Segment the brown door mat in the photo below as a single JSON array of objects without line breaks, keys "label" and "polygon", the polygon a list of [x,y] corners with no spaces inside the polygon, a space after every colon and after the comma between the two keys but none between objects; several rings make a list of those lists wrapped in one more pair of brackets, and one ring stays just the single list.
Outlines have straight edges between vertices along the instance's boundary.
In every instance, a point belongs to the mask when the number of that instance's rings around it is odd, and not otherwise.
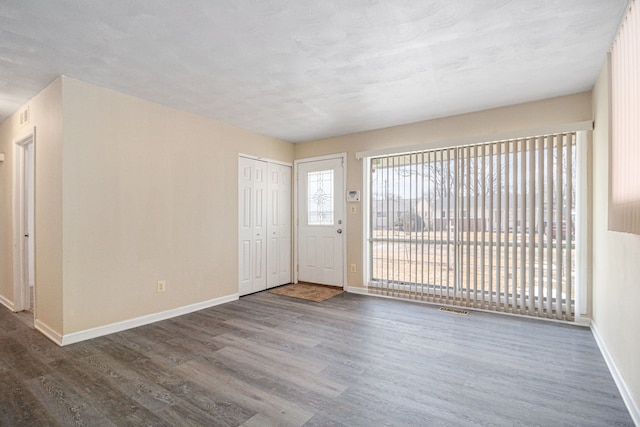
[{"label": "brown door mat", "polygon": [[321,302],[344,292],[342,288],[333,286],[315,284],[303,282],[298,282],[300,283],[287,285],[269,290],[270,293],[296,298],[317,302]]}]

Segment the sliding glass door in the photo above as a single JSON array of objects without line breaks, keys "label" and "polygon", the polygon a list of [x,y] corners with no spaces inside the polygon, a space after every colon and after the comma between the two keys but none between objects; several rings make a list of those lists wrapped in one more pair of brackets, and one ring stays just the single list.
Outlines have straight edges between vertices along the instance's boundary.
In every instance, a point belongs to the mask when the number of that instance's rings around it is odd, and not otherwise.
[{"label": "sliding glass door", "polygon": [[576,137],[575,132],[467,146],[370,158],[369,285],[371,289],[392,295],[454,305],[573,321],[575,308],[575,245]]}]

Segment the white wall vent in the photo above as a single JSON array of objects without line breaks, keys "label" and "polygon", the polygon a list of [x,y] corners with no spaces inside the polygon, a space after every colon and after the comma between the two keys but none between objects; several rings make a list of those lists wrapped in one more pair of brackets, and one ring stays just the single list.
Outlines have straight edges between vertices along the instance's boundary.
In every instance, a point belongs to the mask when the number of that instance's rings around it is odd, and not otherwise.
[{"label": "white wall vent", "polygon": [[23,126],[29,123],[30,119],[30,108],[27,106],[24,110],[19,113],[19,126]]}]

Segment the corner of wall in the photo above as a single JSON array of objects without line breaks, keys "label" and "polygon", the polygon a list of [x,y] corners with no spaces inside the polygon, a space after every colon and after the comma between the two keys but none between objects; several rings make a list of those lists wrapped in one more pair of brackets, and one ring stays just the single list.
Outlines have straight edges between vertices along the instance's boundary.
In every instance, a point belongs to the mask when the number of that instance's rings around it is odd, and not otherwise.
[{"label": "corner of wall", "polygon": [[36,324],[48,325],[45,329],[54,335],[61,335],[63,331],[62,300],[62,165],[63,131],[63,77],[58,77],[29,102],[35,135],[36,176],[35,185],[36,210],[35,214],[36,242],[35,246],[36,292]]},{"label": "corner of wall", "polygon": [[631,417],[636,425],[640,427],[640,408],[634,398],[632,393],[617,366],[614,359],[608,349],[601,336],[596,323],[592,322],[591,325],[591,329],[595,340],[618,389]]},{"label": "corner of wall", "polygon": [[640,298],[640,289],[637,285],[637,277],[640,277],[640,265],[637,261],[637,257],[640,252],[640,237],[608,230],[610,125],[610,114],[609,63],[608,58],[604,63],[592,93],[592,106],[594,121],[591,179],[592,215],[592,252],[591,256],[593,289],[593,315],[592,330],[613,377],[636,424],[640,425],[640,364],[636,362],[640,353],[640,342],[637,338],[636,325],[640,324],[640,312],[637,308],[637,303]]},{"label": "corner of wall", "polygon": [[14,114],[3,121],[0,125],[0,152],[5,154],[4,162],[0,162],[0,303],[13,311],[13,196],[13,142],[16,136],[16,115]]},{"label": "corner of wall", "polygon": [[[14,302],[14,287],[13,220],[14,152],[14,143],[33,133],[36,141],[36,162],[47,166],[48,160],[48,152],[52,141],[57,141],[61,139],[61,117],[62,87],[61,78],[57,78],[13,114],[0,124],[0,152],[5,153],[5,160],[0,165],[0,297],[0,302],[11,309],[15,309]],[[47,179],[41,181],[46,182],[40,186],[36,183],[36,192],[46,194]],[[28,107],[28,115],[25,123],[20,124],[19,117]],[[47,227],[36,219],[36,229],[45,230],[43,234],[47,233]],[[36,203],[47,206],[36,194]],[[47,302],[43,302],[42,306],[45,314]],[[42,275],[42,281],[47,282],[46,275]],[[61,321],[57,322],[61,329]],[[36,175],[36,180],[40,178]]]}]

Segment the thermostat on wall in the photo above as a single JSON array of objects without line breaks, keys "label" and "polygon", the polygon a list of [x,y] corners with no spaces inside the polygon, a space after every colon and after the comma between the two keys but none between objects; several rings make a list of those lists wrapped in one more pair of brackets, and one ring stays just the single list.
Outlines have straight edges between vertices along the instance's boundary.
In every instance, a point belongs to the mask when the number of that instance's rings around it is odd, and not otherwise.
[{"label": "thermostat on wall", "polygon": [[347,193],[347,202],[360,202],[360,191],[358,190],[349,190]]}]

